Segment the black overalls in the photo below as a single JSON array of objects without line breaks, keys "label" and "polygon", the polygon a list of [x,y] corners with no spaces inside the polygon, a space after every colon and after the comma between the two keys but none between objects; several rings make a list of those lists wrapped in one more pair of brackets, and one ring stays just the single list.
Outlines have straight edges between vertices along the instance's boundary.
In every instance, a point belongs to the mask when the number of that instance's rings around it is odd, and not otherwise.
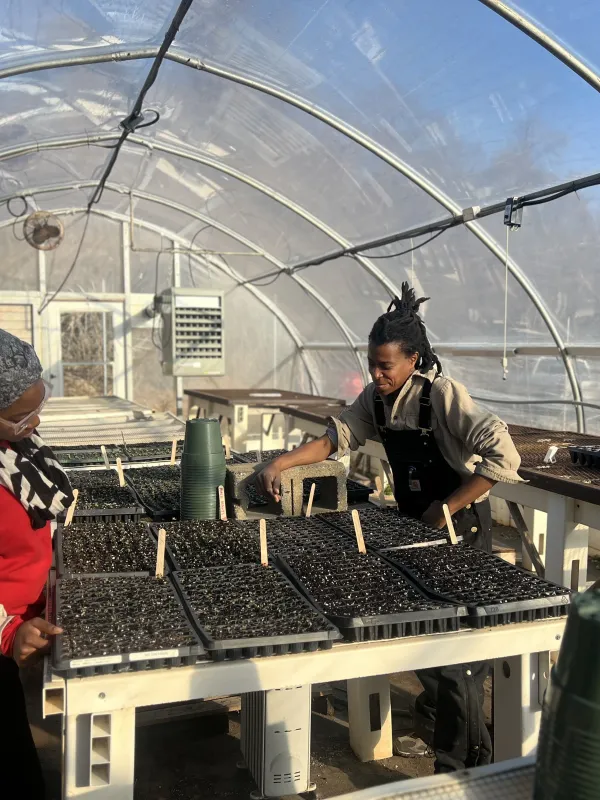
[{"label": "black overalls", "polygon": [[[489,672],[489,662],[478,662],[416,671],[425,691],[417,698],[415,710],[415,727],[417,735],[433,747],[436,757],[435,772],[446,772],[489,763],[491,759],[491,741],[483,719],[483,683]],[[420,400],[418,429],[398,431],[386,427],[384,402],[379,395],[375,394],[375,420],[394,478],[395,497],[400,512],[419,519],[432,502],[444,500],[460,486],[461,478],[443,458],[432,432],[431,398],[432,382],[425,380]],[[456,532],[472,545],[491,552],[491,514],[489,501],[484,501],[462,510],[453,516]]]}]

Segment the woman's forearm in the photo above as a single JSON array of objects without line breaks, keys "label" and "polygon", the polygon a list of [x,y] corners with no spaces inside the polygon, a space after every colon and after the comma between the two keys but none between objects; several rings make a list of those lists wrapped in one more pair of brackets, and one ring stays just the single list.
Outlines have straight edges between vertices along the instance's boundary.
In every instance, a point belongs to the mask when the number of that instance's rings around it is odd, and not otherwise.
[{"label": "woman's forearm", "polygon": [[452,515],[472,503],[492,489],[496,482],[486,477],[474,473],[470,478],[446,499],[447,504]]},{"label": "woman's forearm", "polygon": [[275,459],[273,463],[282,471],[292,467],[316,463],[325,460],[337,449],[329,437],[325,434],[317,439],[298,447]]}]

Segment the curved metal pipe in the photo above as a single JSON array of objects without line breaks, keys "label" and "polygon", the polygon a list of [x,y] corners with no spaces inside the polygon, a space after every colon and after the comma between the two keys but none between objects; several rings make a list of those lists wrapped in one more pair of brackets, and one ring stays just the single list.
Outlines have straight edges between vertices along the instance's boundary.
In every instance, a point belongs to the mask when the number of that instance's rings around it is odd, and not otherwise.
[{"label": "curved metal pipe", "polygon": [[[208,224],[246,246],[251,250],[262,255],[265,259],[282,271],[286,271],[286,265],[269,253],[258,247],[258,245],[235,231],[203,214],[187,206],[153,194],[137,190],[132,190],[125,186],[111,183],[106,183],[105,188],[116,193],[124,195],[131,195],[137,198],[162,205],[171,208]],[[291,278],[324,309],[325,313],[333,320],[335,326],[341,331],[343,339],[347,342],[348,348],[355,356],[364,384],[368,383],[368,374],[363,360],[357,352],[351,331],[341,317],[314,287],[298,276],[287,273]],[[71,183],[45,187],[27,188],[26,196],[89,188],[94,188],[97,184],[93,181],[79,181]],[[7,201],[10,197],[0,197],[0,204]]]},{"label": "curved metal pipe", "polygon": [[[460,206],[420,173],[370,137],[317,106],[287,91],[210,64],[190,55],[171,50],[166,55],[167,59],[248,87],[277,98],[308,113],[362,146],[402,174],[453,214],[461,214]],[[85,56],[71,54],[63,59],[56,59],[0,70],[0,78],[36,70],[110,61],[132,60],[156,57],[157,47],[89,53]],[[559,350],[575,401],[581,401],[582,397],[578,379],[566,352],[565,345],[540,295],[513,259],[509,259],[508,269],[528,296],[542,318]],[[504,254],[498,242],[477,223],[471,222],[465,225],[488,249],[504,265]],[[388,283],[384,276],[361,255],[355,258],[384,285]],[[581,407],[577,406],[578,429],[583,430],[585,426],[584,418]],[[349,246],[336,239],[343,247]]]},{"label": "curved metal pipe", "polygon": [[[136,135],[129,135],[126,144],[137,144],[147,148],[151,151],[163,152],[207,166],[232,177],[259,191],[271,199],[281,204],[317,228],[323,233],[343,247],[351,247],[351,242],[306,209],[267,185],[230,166],[219,162],[209,157],[159,142],[154,142]],[[37,152],[41,150],[67,148],[90,145],[116,139],[116,134],[92,134],[84,136],[64,137],[27,143],[21,146],[0,151],[0,161]],[[400,294],[399,287],[365,257],[358,255],[353,258],[383,286],[391,297]]]},{"label": "curved metal pipe", "polygon": [[570,51],[559,43],[555,38],[546,33],[531,20],[506,3],[499,0],[478,0],[484,5],[507,21],[549,52],[596,90],[600,92],[600,75],[578,58]]},{"label": "curved metal pipe", "polygon": [[[301,337],[292,322],[276,305],[253,285],[245,283],[242,277],[235,270],[220,263],[207,256],[203,258],[191,253],[190,257],[202,264],[215,268],[234,280],[238,286],[248,290],[256,299],[273,313],[280,322],[296,346],[303,363],[310,382],[316,393],[320,393],[319,386],[306,355]],[[177,242],[183,247],[191,248],[191,242],[163,227],[138,219],[137,224],[144,228]],[[129,216],[117,212],[100,209],[96,207],[91,209],[91,213],[116,221],[129,223]],[[54,210],[53,213],[59,215],[68,215],[87,212],[87,207]],[[0,222],[0,229],[14,225],[14,218]]]}]

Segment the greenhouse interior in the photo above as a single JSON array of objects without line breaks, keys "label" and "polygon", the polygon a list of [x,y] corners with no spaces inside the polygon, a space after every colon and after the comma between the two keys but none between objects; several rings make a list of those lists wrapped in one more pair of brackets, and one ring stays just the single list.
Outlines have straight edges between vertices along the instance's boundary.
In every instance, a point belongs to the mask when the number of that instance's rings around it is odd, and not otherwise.
[{"label": "greenhouse interior", "polygon": [[[142,800],[266,797],[439,798],[581,800],[600,796],[600,738],[576,748],[600,722],[600,669],[577,677],[577,658],[600,667],[600,563],[600,162],[598,158],[600,4],[591,0],[460,0],[2,0],[0,30],[0,272],[0,334],[18,338],[24,354],[0,410],[0,509],[15,501],[33,529],[48,486],[57,491],[41,522],[53,536],[52,567],[44,569],[45,613],[32,611],[37,596],[11,609],[8,569],[0,563],[0,684],[8,661],[26,667],[20,631],[46,613],[39,654],[20,674],[41,778],[17,798]],[[389,333],[406,315],[417,339]],[[21,372],[34,361],[40,369],[27,384]],[[22,465],[41,470],[41,491]],[[388,375],[409,365],[401,381]]]}]

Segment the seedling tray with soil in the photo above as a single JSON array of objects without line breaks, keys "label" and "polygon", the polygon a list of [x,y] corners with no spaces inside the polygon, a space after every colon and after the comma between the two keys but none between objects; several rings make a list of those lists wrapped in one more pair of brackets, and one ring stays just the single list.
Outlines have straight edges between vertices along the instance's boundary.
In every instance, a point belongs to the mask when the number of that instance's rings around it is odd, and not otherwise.
[{"label": "seedling tray with soil", "polygon": [[466,608],[432,599],[421,592],[394,567],[376,554],[362,554],[354,552],[314,551],[310,553],[280,556],[276,562],[305,595],[350,641],[366,641],[445,632],[458,630],[461,618],[467,615]]},{"label": "seedling tray with soil", "polygon": [[55,592],[56,623],[64,629],[64,633],[53,638],[53,664],[55,669],[66,672],[68,677],[79,677],[131,670],[139,671],[151,668],[161,668],[194,664],[204,651],[197,635],[191,626],[175,590],[169,581],[132,573],[93,576],[69,576],[57,580]]},{"label": "seedling tray with soil", "polygon": [[179,465],[164,465],[166,466],[143,467],[130,469],[125,472],[125,478],[148,515],[155,521],[178,520],[180,515],[180,497],[181,473]]},{"label": "seedling tray with soil", "polygon": [[154,573],[156,565],[157,545],[146,522],[103,522],[74,524],[68,527],[59,526],[54,537],[57,571],[59,576],[80,574],[124,573],[122,572]]},{"label": "seedling tray with soil", "polygon": [[[52,449],[57,459],[62,466],[68,468],[91,466],[96,466],[105,464],[104,458],[99,445],[95,446],[91,445],[75,446],[53,447]],[[117,457],[125,458],[125,452],[117,445],[106,445],[106,450],[109,461],[115,462]]]},{"label": "seedling tray with soil", "polygon": [[[346,535],[317,519],[312,517],[289,517],[285,518],[270,519],[267,522],[267,538],[270,555],[299,554],[309,554],[315,550],[339,551],[350,550],[356,547],[356,539],[353,543]],[[246,526],[253,524],[257,527],[256,523],[240,523]]]},{"label": "seedling tray with soil", "polygon": [[[444,544],[449,541],[447,533],[433,528],[418,520],[400,514],[394,510],[386,510],[371,506],[359,511],[363,535],[366,545],[375,550],[382,551],[390,549],[420,547],[429,545]],[[351,512],[333,512],[318,515],[318,518],[334,526],[348,535],[354,537],[354,530]]]},{"label": "seedling tray with soil", "polygon": [[490,554],[463,544],[386,552],[386,558],[420,586],[429,596],[467,606],[469,613],[469,623],[476,627],[537,620],[567,615],[570,602],[570,590],[539,577]]},{"label": "seedling tray with soil", "polygon": [[600,446],[594,445],[579,445],[577,446],[571,446],[568,448],[572,463],[580,466],[596,468],[600,468]]},{"label": "seedling tray with soil", "polygon": [[[170,461],[172,454],[172,440],[167,442],[132,444],[126,444],[125,448],[127,460],[133,463],[152,461]],[[176,448],[176,459],[180,459],[183,449],[183,440],[178,440]]]},{"label": "seedling tray with soil", "polygon": [[341,638],[339,633],[294,587],[274,566],[264,567],[257,564],[244,564],[173,573],[176,583],[208,652],[215,661],[313,651],[330,648],[335,640]]},{"label": "seedling tray with soil", "polygon": [[[172,569],[176,571],[209,567],[249,563],[260,563],[259,522],[246,525],[232,521],[208,520],[190,520],[178,522],[165,523],[163,527],[167,533],[166,542],[166,553]],[[156,523],[153,527],[156,534],[159,528]]]},{"label": "seedling tray with soil", "polygon": [[[74,516],[75,520],[90,522],[122,521],[127,522],[139,521],[144,513],[144,509],[138,504],[135,496],[128,486],[120,487],[117,473],[113,470],[96,470],[92,471],[80,470],[72,470],[68,475],[72,488],[80,490]],[[58,520],[60,522],[64,521],[66,513],[62,513]]]},{"label": "seedling tray with soil", "polygon": [[346,484],[347,490],[347,499],[349,505],[354,505],[360,503],[367,503],[372,490],[369,486],[366,486],[354,480],[348,479]]},{"label": "seedling tray with soil", "polygon": [[[346,482],[347,498],[348,504],[367,503],[372,490],[367,486],[365,486],[355,481],[348,479]],[[315,478],[314,480],[306,478],[303,482],[303,497],[305,501],[309,499],[312,483],[315,483],[315,489],[314,500],[316,501],[320,499],[323,482],[327,478]]]}]

